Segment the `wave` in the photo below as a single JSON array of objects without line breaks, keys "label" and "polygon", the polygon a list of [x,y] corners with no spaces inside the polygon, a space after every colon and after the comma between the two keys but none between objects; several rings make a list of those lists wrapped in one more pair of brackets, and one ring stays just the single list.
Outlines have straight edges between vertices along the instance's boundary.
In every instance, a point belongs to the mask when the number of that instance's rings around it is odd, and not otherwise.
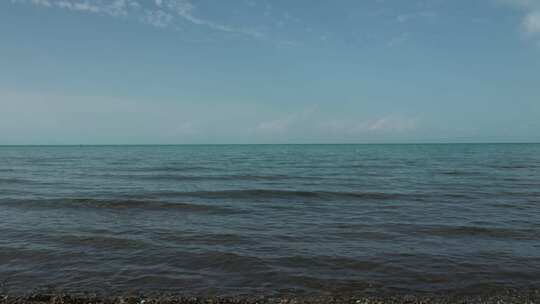
[{"label": "wave", "polygon": [[425,234],[434,236],[449,237],[470,237],[493,238],[516,239],[539,239],[540,237],[535,230],[519,229],[514,229],[495,227],[462,226],[452,226],[437,225],[433,226],[412,226],[413,233]]},{"label": "wave", "polygon": [[131,250],[148,246],[148,243],[142,240],[121,237],[101,235],[65,235],[53,235],[47,236],[47,238],[67,246],[83,246],[106,249],[129,249]]},{"label": "wave", "polygon": [[440,171],[439,173],[443,175],[454,176],[481,176],[482,174],[482,172],[472,171],[451,170],[449,171]]},{"label": "wave", "polygon": [[[250,189],[245,190],[197,191],[166,191],[125,194],[117,198],[38,198],[12,198],[0,199],[0,206],[8,206],[20,208],[56,209],[67,208],[119,209],[169,210],[174,210],[190,212],[231,214],[245,212],[232,207],[190,202],[174,202],[175,199],[204,200],[242,200],[246,201],[277,200],[317,200],[322,201],[357,200],[368,200],[372,201],[381,200],[396,200],[409,198],[408,195],[396,193],[370,192],[348,192],[314,191],[284,190]],[[421,197],[415,196],[416,201]]]},{"label": "wave", "polygon": [[278,267],[297,268],[317,268],[321,269],[325,268],[337,270],[338,269],[344,269],[352,271],[366,271],[375,269],[384,266],[384,262],[376,259],[363,259],[365,260],[351,258],[340,256],[305,256],[295,255],[293,256],[287,256],[271,259],[271,263]]},{"label": "wave", "polygon": [[155,167],[138,167],[121,168],[121,171],[132,172],[146,172],[144,173],[153,172],[160,172],[173,173],[177,172],[196,171],[214,171],[219,168],[214,167],[210,166],[159,166]]},{"label": "wave", "polygon": [[498,169],[532,169],[538,167],[534,164],[517,164],[513,165],[494,165],[490,166],[491,168]]},{"label": "wave", "polygon": [[214,171],[209,174],[194,174],[175,172],[156,172],[143,170],[141,173],[131,174],[120,171],[116,172],[96,173],[89,174],[84,172],[77,175],[82,178],[89,177],[136,180],[145,181],[228,181],[264,181],[287,180],[326,180],[327,178],[323,177],[290,175],[284,174],[251,174],[247,173],[243,174],[216,174]]},{"label": "wave", "polygon": [[[409,198],[410,194],[375,192],[349,192],[327,191],[286,190],[268,189],[248,189],[244,190],[232,190],[210,191],[202,191],[180,192],[181,191],[158,192],[150,195],[160,197],[189,197],[209,199],[289,199],[294,198],[317,199],[353,199],[376,200],[393,200]],[[418,199],[422,198],[418,195],[414,195]]]},{"label": "wave", "polygon": [[244,236],[240,234],[224,233],[208,233],[204,234],[196,233],[189,233],[174,231],[167,231],[158,233],[158,240],[173,244],[186,244],[186,243],[206,246],[219,245],[225,245],[229,246],[236,245],[253,245],[257,243],[256,241]]},{"label": "wave", "polygon": [[20,208],[55,209],[68,208],[114,209],[112,210],[134,209],[153,210],[157,211],[164,210],[172,210],[190,212],[229,214],[239,213],[240,211],[229,207],[221,206],[215,206],[204,204],[200,204],[180,202],[168,202],[144,200],[114,199],[69,198],[61,198],[57,199],[18,199],[0,200],[0,205]]},{"label": "wave", "polygon": [[145,175],[125,176],[131,179],[138,179],[156,181],[222,181],[235,180],[252,181],[262,181],[285,180],[295,178],[285,175],[187,175],[165,174],[159,174],[157,175]]},{"label": "wave", "polygon": [[35,181],[26,179],[18,178],[0,178],[0,184],[32,184],[36,183]]}]

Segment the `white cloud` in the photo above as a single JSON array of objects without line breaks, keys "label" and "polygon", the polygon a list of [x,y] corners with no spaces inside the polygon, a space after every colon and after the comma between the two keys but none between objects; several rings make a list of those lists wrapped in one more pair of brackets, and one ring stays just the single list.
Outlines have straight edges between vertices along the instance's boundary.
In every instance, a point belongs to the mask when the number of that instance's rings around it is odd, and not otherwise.
[{"label": "white cloud", "polygon": [[140,4],[135,0],[115,0],[111,1],[93,0],[11,0],[12,3],[30,4],[43,7],[64,9],[72,11],[78,11],[97,14],[115,16],[127,15],[129,11],[140,7]]},{"label": "white cloud", "polygon": [[283,117],[272,120],[266,121],[260,123],[256,126],[256,130],[265,133],[280,133],[288,131],[293,128],[301,125],[306,124],[316,110],[316,107],[310,107],[312,108],[307,108],[300,112],[287,115]]},{"label": "white cloud", "polygon": [[517,8],[521,9],[525,11],[525,15],[522,22],[522,26],[525,33],[530,36],[535,35],[540,35],[540,0],[499,0],[499,2]]},{"label": "white cloud", "polygon": [[152,25],[156,27],[164,28],[169,26],[173,21],[174,20],[174,16],[162,10],[147,10],[141,18],[141,21],[148,24]]},{"label": "white cloud", "polygon": [[411,35],[407,32],[403,32],[396,36],[391,38],[387,43],[387,46],[390,47],[395,47],[403,44],[409,41]]},{"label": "white cloud", "polygon": [[212,30],[217,31],[248,36],[255,38],[259,38],[263,36],[261,33],[248,27],[234,27],[200,17],[195,14],[196,7],[188,0],[154,0],[149,6],[148,1],[134,0],[11,0],[12,3],[29,4],[42,7],[63,9],[71,11],[76,11],[102,15],[106,15],[115,17],[124,16],[134,17],[144,23],[158,27],[164,28],[179,22],[183,20],[198,26],[203,26]]},{"label": "white cloud", "polygon": [[539,34],[540,32],[540,10],[536,11],[534,11],[529,13],[525,18],[523,24],[525,29],[527,33],[532,34]]},{"label": "white cloud", "polygon": [[404,23],[415,20],[422,19],[433,19],[437,17],[437,15],[435,12],[427,11],[423,11],[419,12],[406,14],[401,14],[396,16],[396,21],[400,23]]},{"label": "white cloud", "polygon": [[[142,138],[148,142],[175,143],[190,139],[197,135],[204,126],[205,120],[193,121],[193,117],[202,117],[204,111],[198,108],[191,107],[187,111],[185,105],[167,104],[157,107],[143,100],[135,100],[104,96],[96,96],[60,95],[44,93],[11,92],[0,90],[0,138],[3,143],[18,143],[22,140],[39,143],[77,143],[81,141],[112,143],[122,143],[139,142]],[[3,130],[11,130],[12,134],[1,134]]]},{"label": "white cloud", "polygon": [[[417,119],[397,114],[354,119],[353,113],[336,113],[314,107],[309,107],[288,113],[276,112],[274,118],[267,116],[268,111],[261,111],[260,107],[243,104],[222,103],[222,100],[210,101],[204,103],[164,101],[157,104],[148,100],[102,96],[58,95],[45,92],[15,92],[0,90],[0,143],[101,143],[220,143],[243,142],[348,142],[378,140],[392,140],[417,135]],[[210,105],[216,111],[207,111]]]},{"label": "white cloud", "polygon": [[413,119],[390,115],[368,122],[363,125],[364,129],[368,131],[374,131],[376,132],[380,131],[403,132],[413,130],[416,128],[416,120]]},{"label": "white cloud", "polygon": [[256,128],[259,131],[271,133],[287,131],[294,122],[294,118],[293,116],[289,116],[281,119],[272,120],[259,123]]},{"label": "white cloud", "polygon": [[395,114],[391,114],[371,119],[353,120],[346,118],[331,119],[316,108],[308,108],[300,112],[288,114],[276,119],[265,121],[258,124],[255,129],[260,134],[323,134],[331,136],[349,136],[351,137],[369,135],[382,135],[403,134],[417,130],[417,119]]},{"label": "white cloud", "polygon": [[339,133],[352,135],[369,134],[392,133],[403,133],[416,130],[417,126],[417,120],[398,115],[387,115],[374,119],[362,121],[341,120],[327,121],[320,124],[322,129],[332,133]]},{"label": "white cloud", "polygon": [[182,18],[196,25],[206,26],[207,27],[214,30],[225,32],[242,34],[258,38],[263,35],[253,30],[233,27],[214,22],[209,20],[198,17],[194,14],[195,6],[191,2],[184,0],[157,0],[156,3],[157,5],[166,7],[170,10],[175,13]]}]

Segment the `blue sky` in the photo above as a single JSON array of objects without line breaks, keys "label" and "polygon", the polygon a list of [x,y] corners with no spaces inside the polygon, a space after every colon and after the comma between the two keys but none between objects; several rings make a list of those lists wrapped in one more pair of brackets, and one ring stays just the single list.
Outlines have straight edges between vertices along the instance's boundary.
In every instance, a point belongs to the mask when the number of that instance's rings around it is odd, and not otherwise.
[{"label": "blue sky", "polygon": [[338,0],[334,1],[290,0],[1,0],[0,8],[0,144],[98,144],[233,143],[437,142],[507,142],[540,141],[540,0]]}]

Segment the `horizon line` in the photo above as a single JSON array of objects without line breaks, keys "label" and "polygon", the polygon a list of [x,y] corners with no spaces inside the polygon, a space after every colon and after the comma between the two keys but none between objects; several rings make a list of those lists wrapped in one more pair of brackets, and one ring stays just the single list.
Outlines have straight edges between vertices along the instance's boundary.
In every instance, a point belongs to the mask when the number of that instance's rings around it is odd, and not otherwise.
[{"label": "horizon line", "polygon": [[61,146],[70,147],[80,147],[103,146],[252,146],[293,145],[301,146],[326,145],[448,145],[471,144],[483,145],[496,144],[540,144],[540,142],[533,141],[499,142],[452,142],[377,142],[353,143],[169,143],[165,144],[151,143],[133,143],[111,144],[0,144],[0,147],[63,147]]}]

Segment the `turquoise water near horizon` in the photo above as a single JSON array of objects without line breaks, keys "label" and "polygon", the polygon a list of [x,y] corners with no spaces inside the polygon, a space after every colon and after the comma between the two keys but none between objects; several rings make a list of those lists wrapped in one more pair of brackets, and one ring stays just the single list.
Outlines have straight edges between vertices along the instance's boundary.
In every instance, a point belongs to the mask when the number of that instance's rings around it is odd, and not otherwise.
[{"label": "turquoise water near horizon", "polygon": [[233,293],[319,292],[377,290],[438,291],[454,289],[539,286],[540,279],[540,144],[535,144],[349,144],[345,145],[236,145],[94,146],[0,146],[0,278],[8,289],[20,291],[49,286],[67,290],[117,292],[131,290]]}]

